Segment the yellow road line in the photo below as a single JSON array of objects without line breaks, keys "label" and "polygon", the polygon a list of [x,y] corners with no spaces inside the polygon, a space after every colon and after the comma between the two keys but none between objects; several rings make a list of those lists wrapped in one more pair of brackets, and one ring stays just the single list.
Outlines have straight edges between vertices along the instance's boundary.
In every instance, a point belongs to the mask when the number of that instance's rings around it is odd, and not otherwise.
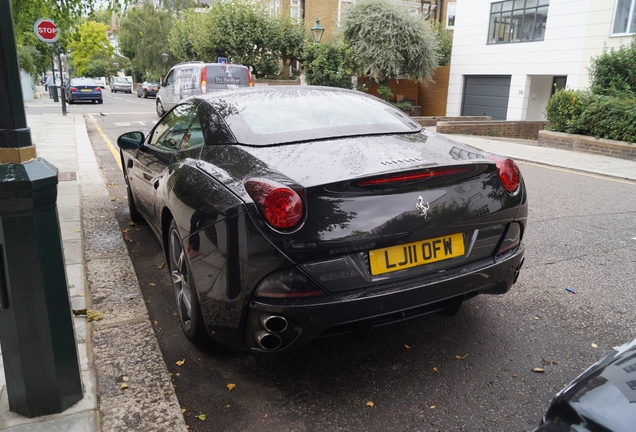
[{"label": "yellow road line", "polygon": [[120,154],[110,141],[109,139],[99,126],[96,121],[92,114],[88,114],[88,116],[94,124],[97,130],[97,131],[105,142],[108,148],[113,155],[118,166],[123,173],[123,167],[122,169]]},{"label": "yellow road line", "polygon": [[588,173],[571,169],[556,167],[544,164],[517,160],[516,162],[520,164],[525,165],[542,168],[573,174],[604,180],[620,183],[635,185],[636,181],[625,179],[616,178],[609,176]]}]

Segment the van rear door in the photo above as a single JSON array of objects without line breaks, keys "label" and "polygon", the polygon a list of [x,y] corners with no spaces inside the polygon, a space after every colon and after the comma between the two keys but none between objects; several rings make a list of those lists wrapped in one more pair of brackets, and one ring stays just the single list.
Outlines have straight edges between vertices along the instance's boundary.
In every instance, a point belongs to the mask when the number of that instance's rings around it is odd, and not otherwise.
[{"label": "van rear door", "polygon": [[248,71],[246,67],[241,65],[223,64],[206,64],[206,75],[207,91],[239,87],[249,87],[249,82]]}]

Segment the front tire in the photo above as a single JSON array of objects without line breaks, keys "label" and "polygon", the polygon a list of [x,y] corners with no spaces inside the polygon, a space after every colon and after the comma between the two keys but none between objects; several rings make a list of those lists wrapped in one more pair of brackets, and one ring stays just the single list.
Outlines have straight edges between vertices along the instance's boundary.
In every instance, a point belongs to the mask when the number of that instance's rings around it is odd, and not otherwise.
[{"label": "front tire", "polygon": [[192,275],[187,257],[187,253],[183,248],[183,243],[176,224],[173,218],[170,224],[168,236],[169,267],[171,275],[173,289],[180,322],[183,331],[187,339],[194,342],[204,339],[207,333],[204,324]]},{"label": "front tire", "polygon": [[156,111],[158,116],[162,118],[165,113],[165,111],[162,104],[161,100],[157,99],[156,104]]}]

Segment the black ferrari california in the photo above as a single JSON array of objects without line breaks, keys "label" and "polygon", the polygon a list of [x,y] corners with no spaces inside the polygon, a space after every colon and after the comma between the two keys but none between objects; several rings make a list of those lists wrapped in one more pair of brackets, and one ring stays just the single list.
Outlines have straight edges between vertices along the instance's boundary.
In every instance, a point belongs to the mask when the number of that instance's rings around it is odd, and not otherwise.
[{"label": "black ferrari california", "polygon": [[163,245],[172,279],[176,304],[184,333],[191,341],[209,335],[218,342],[243,349],[276,352],[298,348],[315,338],[384,325],[432,313],[454,314],[463,302],[479,294],[504,294],[514,285],[524,258],[523,236],[527,218],[527,195],[520,172],[513,160],[502,158],[430,133],[394,106],[361,92],[309,86],[280,86],[221,91],[184,100],[159,121],[150,133],[130,132],[118,138],[132,220],[146,219]]}]

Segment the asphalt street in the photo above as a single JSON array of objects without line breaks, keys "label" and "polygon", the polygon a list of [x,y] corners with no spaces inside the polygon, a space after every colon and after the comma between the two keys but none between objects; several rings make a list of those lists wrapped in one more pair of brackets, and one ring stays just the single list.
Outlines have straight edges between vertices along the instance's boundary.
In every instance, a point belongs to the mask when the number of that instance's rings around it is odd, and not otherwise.
[{"label": "asphalt street", "polygon": [[330,431],[533,430],[557,390],[618,345],[636,337],[633,305],[636,294],[636,183],[533,164],[519,163],[529,192],[529,222],[524,241],[527,249],[526,262],[516,285],[504,296],[480,296],[464,304],[455,317],[429,316],[361,334],[355,334],[314,341],[299,352],[283,355],[251,354],[212,344],[198,348],[183,338],[176,315],[171,285],[159,242],[145,224],[131,225],[128,215],[125,185],[112,149],[118,135],[130,130],[149,130],[158,119],[154,111],[154,99],[139,99],[134,95],[105,93],[104,105],[69,106],[71,112],[85,114],[90,138],[106,175],[114,206],[168,367],[188,426],[194,431]]}]

